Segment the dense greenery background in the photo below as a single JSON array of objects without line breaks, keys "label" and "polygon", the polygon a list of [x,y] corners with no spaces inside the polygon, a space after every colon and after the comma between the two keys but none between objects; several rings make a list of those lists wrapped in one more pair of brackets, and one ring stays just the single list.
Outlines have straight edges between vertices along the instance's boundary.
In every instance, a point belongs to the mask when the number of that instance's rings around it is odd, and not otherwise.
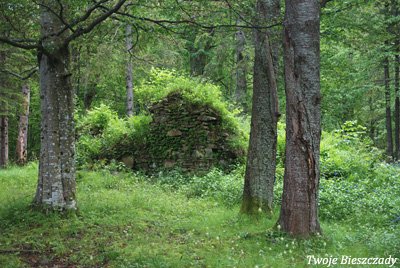
[{"label": "dense greenery background", "polygon": [[[321,78],[323,131],[321,144],[319,213],[324,233],[310,240],[295,240],[270,229],[276,222],[282,191],[285,151],[285,108],[278,127],[277,178],[275,189],[275,219],[255,219],[237,215],[243,189],[244,164],[235,166],[230,174],[214,169],[204,175],[186,175],[177,170],[160,170],[151,176],[129,170],[115,159],[123,152],[109,149],[127,135],[131,143],[145,143],[148,137],[149,107],[171,91],[189,89],[188,99],[194,102],[211,103],[219,109],[228,122],[226,127],[236,129],[240,135],[236,145],[245,147],[250,129],[252,86],[252,66],[254,50],[251,28],[240,28],[246,35],[242,62],[235,61],[238,45],[235,27],[203,28],[188,24],[159,24],[143,19],[134,20],[136,44],[131,51],[134,67],[134,90],[135,118],[126,119],[126,62],[124,21],[110,19],[84,38],[74,41],[71,51],[74,87],[76,92],[76,116],[79,214],[71,219],[55,212],[45,216],[34,212],[29,207],[37,181],[37,158],[40,147],[40,101],[37,76],[28,80],[31,90],[28,150],[30,165],[22,168],[13,166],[0,172],[0,250],[0,261],[7,267],[22,267],[36,263],[90,267],[302,267],[307,266],[307,255],[339,257],[345,255],[356,257],[400,257],[400,207],[400,165],[387,157],[383,58],[388,57],[390,64],[390,106],[394,112],[395,88],[395,65],[398,16],[381,1],[331,1],[323,10],[321,22]],[[253,6],[246,1],[237,1],[232,4],[233,9],[205,5],[200,11],[187,0],[177,5],[178,1],[146,1],[147,5],[137,5],[132,12],[145,18],[172,20],[185,19],[187,14],[181,10],[197,11],[200,24],[213,26],[216,22],[235,25],[239,10],[250,15]],[[10,159],[13,159],[20,105],[19,80],[3,73],[0,77],[8,82],[1,97],[8,99],[10,125],[9,129]],[[36,66],[36,55],[2,46],[10,56],[5,67],[19,73],[26,66]],[[243,66],[246,70],[247,86],[244,98],[237,98],[236,71]],[[281,78],[279,84],[280,107],[285,107],[284,84]],[[89,109],[85,109],[84,100],[89,94],[92,98]],[[206,59],[204,66],[199,66],[200,59]]]}]

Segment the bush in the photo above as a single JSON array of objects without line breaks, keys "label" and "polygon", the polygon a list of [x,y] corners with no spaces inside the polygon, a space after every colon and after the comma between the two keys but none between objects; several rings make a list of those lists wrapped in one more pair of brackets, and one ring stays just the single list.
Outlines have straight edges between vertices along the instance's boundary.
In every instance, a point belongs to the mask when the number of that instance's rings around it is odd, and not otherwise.
[{"label": "bush", "polygon": [[77,162],[78,166],[90,168],[102,168],[113,160],[121,158],[125,154],[129,153],[133,146],[136,148],[141,145],[145,144],[149,130],[149,124],[152,117],[141,115],[133,117],[135,118],[120,119],[115,112],[105,105],[103,105],[88,112],[87,115],[77,120]]}]

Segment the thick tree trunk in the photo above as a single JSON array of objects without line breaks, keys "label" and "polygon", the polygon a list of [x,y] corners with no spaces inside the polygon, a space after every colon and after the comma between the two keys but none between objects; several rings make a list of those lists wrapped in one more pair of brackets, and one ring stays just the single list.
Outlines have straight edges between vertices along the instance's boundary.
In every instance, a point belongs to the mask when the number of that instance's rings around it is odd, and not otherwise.
[{"label": "thick tree trunk", "polygon": [[0,116],[0,168],[6,168],[8,163],[8,118],[5,116]]},{"label": "thick tree trunk", "polygon": [[18,166],[19,165],[25,165],[27,162],[27,153],[28,131],[28,119],[29,115],[30,93],[30,87],[28,86],[21,86],[22,93],[23,99],[23,110],[19,118],[18,135],[17,141],[16,144],[16,151],[15,160]]},{"label": "thick tree trunk", "polygon": [[321,232],[318,216],[318,193],[320,173],[319,166],[319,161],[321,125],[320,61],[319,32],[321,7],[319,2],[314,0],[285,0],[286,11],[285,9],[283,43],[286,101],[286,155],[283,196],[280,216],[278,223],[282,230],[294,236],[309,236],[313,233]]},{"label": "thick tree trunk", "polygon": [[133,73],[132,75],[133,67],[132,62],[130,54],[130,50],[132,49],[132,31],[131,26],[128,22],[126,25],[126,43],[127,63],[127,78],[126,82],[127,98],[127,116],[129,117],[133,117],[134,115],[134,111],[133,92]]},{"label": "thick tree trunk", "polygon": [[[267,30],[254,30],[255,46],[252,110],[251,129],[245,176],[245,181],[241,209],[241,213],[252,214],[256,214],[262,212],[270,216],[273,214],[273,188],[275,180],[276,160],[277,130],[277,123],[280,115],[277,88],[277,80],[279,56],[279,29],[271,29]],[[265,25],[269,25],[274,24],[279,17],[280,13],[280,0],[258,0],[257,5],[258,23],[261,22]]]},{"label": "thick tree trunk", "polygon": [[[60,46],[63,36],[55,36],[48,42],[46,42],[45,47],[51,54],[51,58],[44,54],[39,57],[40,86],[41,108],[41,144],[38,185],[34,202],[36,206],[61,210],[77,210],[77,204],[75,177],[74,104],[73,90],[70,79],[71,74],[69,70],[70,61],[69,46]],[[43,8],[41,18],[41,34],[45,35],[52,32],[56,32],[61,26],[59,20],[47,9]]]},{"label": "thick tree trunk", "polygon": [[[245,35],[243,31],[242,31],[240,27],[237,27],[236,42],[237,40],[236,62],[236,99],[238,103],[242,103],[243,102],[243,98],[247,91],[246,69],[244,61],[243,53],[245,41]],[[236,22],[236,25],[239,25],[240,21],[239,17]]]},{"label": "thick tree trunk", "polygon": [[[386,115],[386,120],[387,142],[387,161],[392,162],[393,160],[393,138],[392,129],[391,108],[391,96],[389,80],[390,79],[389,74],[389,58],[386,56],[383,63],[384,67],[384,73],[385,93]],[[388,41],[385,41],[385,45],[387,46],[389,45]]]}]

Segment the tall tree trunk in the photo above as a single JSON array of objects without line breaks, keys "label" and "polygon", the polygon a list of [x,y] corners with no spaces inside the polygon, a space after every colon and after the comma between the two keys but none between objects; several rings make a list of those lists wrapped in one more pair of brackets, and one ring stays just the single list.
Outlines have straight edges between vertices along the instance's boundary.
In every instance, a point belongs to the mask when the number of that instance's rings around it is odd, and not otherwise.
[{"label": "tall tree trunk", "polygon": [[209,35],[208,39],[205,43],[204,48],[200,48],[192,47],[191,54],[192,52],[191,59],[191,75],[203,75],[205,71],[205,68],[207,64],[207,54],[208,52],[211,48],[212,42],[212,38],[215,34],[215,30],[213,30],[215,29],[209,30]]},{"label": "tall tree trunk", "polygon": [[[236,42],[237,40],[236,63],[236,99],[238,103],[242,103],[243,102],[243,98],[247,91],[246,69],[244,62],[243,52],[244,48],[245,40],[245,35],[243,31],[242,31],[240,27],[237,27]],[[240,24],[240,19],[238,18],[236,22],[236,26]]]},{"label": "tall tree trunk", "polygon": [[321,126],[320,62],[319,30],[321,7],[319,2],[314,0],[285,0],[286,11],[285,9],[283,43],[286,101],[286,154],[283,193],[281,210],[278,222],[282,231],[287,232],[293,236],[302,236],[307,237],[314,233],[321,232],[318,216],[318,194],[320,174],[319,165]]},{"label": "tall tree trunk", "polygon": [[[376,137],[375,134],[375,129],[376,119],[372,117],[371,116],[370,125],[370,131],[369,135],[372,141],[374,146],[375,146]],[[374,113],[374,104],[375,102],[371,95],[370,94],[369,101],[369,107],[370,115],[373,115]]]},{"label": "tall tree trunk", "polygon": [[6,168],[8,163],[8,117],[4,116],[0,116],[0,168]]},{"label": "tall tree trunk", "polygon": [[395,110],[395,161],[399,160],[400,142],[400,110],[399,91],[400,87],[399,78],[400,65],[399,54],[400,50],[399,45],[399,41],[396,37],[395,44],[396,53],[395,58]]},{"label": "tall tree trunk", "polygon": [[133,117],[134,115],[134,111],[133,90],[133,73],[132,75],[133,68],[131,56],[130,51],[132,48],[132,31],[131,26],[128,22],[126,25],[126,42],[127,64],[127,78],[126,83],[127,97],[127,116],[129,117]]},{"label": "tall tree trunk", "polygon": [[80,90],[81,73],[80,70],[80,56],[82,45],[75,45],[73,48],[72,58],[73,66],[72,70],[73,76],[73,80],[72,85],[73,83],[73,88],[74,96],[79,96]]},{"label": "tall tree trunk", "polygon": [[[393,138],[392,129],[391,108],[391,96],[389,80],[390,79],[389,74],[389,58],[386,56],[383,63],[384,67],[384,73],[385,93],[386,115],[386,120],[387,142],[387,161],[392,162],[393,160]],[[389,46],[389,42],[385,40],[385,46],[387,47]]]},{"label": "tall tree trunk", "polygon": [[[245,176],[245,181],[241,209],[241,213],[254,214],[261,212],[271,216],[273,212],[273,188],[275,180],[276,160],[277,130],[277,124],[280,115],[277,88],[277,80],[279,56],[279,28],[273,28],[268,30],[254,30],[255,50],[253,88],[252,112],[250,137]],[[280,0],[257,0],[257,22],[261,22],[265,25],[270,25],[276,23],[280,15]]]},{"label": "tall tree trunk", "polygon": [[[399,31],[399,27],[398,22],[394,22],[392,26],[392,32],[393,30],[396,37],[394,41],[395,58],[394,65],[394,73],[395,77],[394,81],[395,87],[395,115],[394,113],[395,121],[395,132],[394,139],[395,143],[394,160],[397,161],[399,160],[400,142],[400,106],[399,95],[400,85],[399,80],[400,62],[399,55],[400,51],[400,47],[399,37],[400,39]],[[391,0],[391,4],[392,14],[393,17],[397,17],[399,14],[398,1],[394,0]]]},{"label": "tall tree trunk", "polygon": [[27,162],[27,153],[28,131],[28,119],[29,115],[30,93],[30,88],[31,87],[22,85],[21,87],[23,99],[23,110],[19,118],[18,132],[18,136],[16,144],[16,151],[15,160],[18,165],[25,165]]},{"label": "tall tree trunk", "polygon": [[[1,95],[0,96],[0,168],[6,168],[8,163],[8,119],[7,115],[8,113],[6,97]],[[6,60],[6,54],[3,50],[0,53],[0,63],[2,68],[5,64]],[[1,89],[6,86],[5,85],[5,81],[1,81],[0,88]]]},{"label": "tall tree trunk", "polygon": [[[62,46],[63,35],[58,36],[54,35],[44,46],[51,53],[51,57],[44,54],[39,56],[40,87],[41,109],[41,142],[39,172],[38,183],[34,204],[41,207],[63,210],[69,210],[73,211],[77,209],[75,174],[74,107],[74,102],[73,89],[70,80],[70,55],[68,46]],[[41,17],[41,36],[54,32],[61,27],[61,23],[50,10],[43,7]]]},{"label": "tall tree trunk", "polygon": [[86,71],[84,81],[84,107],[85,111],[89,110],[90,109],[91,99],[93,98],[90,98],[91,95],[89,91],[88,90],[89,81],[90,71],[90,45],[87,45],[87,50],[86,67]]}]

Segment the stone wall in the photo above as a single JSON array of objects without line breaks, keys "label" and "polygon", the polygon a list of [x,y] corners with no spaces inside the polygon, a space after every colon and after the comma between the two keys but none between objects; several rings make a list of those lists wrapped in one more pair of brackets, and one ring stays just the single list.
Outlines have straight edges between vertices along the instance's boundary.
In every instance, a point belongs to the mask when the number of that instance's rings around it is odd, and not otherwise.
[{"label": "stone wall", "polygon": [[136,152],[133,162],[130,158],[125,158],[124,162],[131,161],[133,168],[150,170],[154,168],[165,167],[165,168],[180,167],[183,171],[192,173],[202,171],[207,171],[213,166],[227,167],[237,161],[238,157],[238,153],[231,150],[228,141],[231,134],[222,128],[222,118],[215,110],[208,106],[190,105],[185,103],[180,92],[172,92],[158,103],[153,104],[149,111],[152,113],[153,120],[150,124],[150,133],[149,137],[148,148],[143,148],[142,152]]}]

